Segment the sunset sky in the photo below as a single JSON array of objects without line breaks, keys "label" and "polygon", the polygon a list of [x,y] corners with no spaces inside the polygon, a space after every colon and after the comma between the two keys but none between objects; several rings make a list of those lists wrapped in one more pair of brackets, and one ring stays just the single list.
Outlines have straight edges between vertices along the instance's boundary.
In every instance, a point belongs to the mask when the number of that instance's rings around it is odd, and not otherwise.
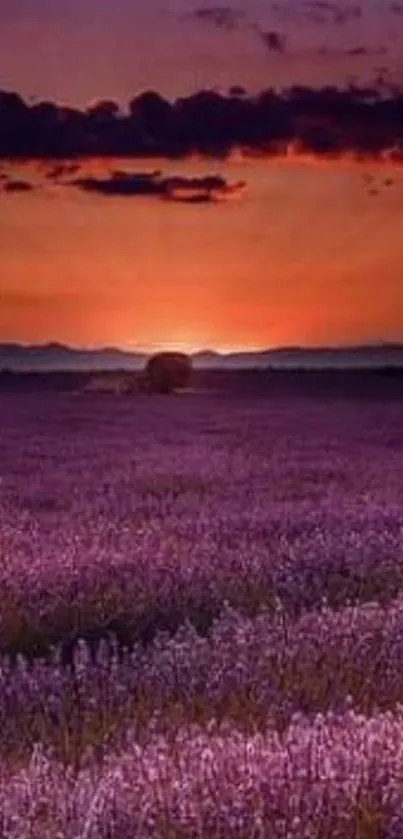
[{"label": "sunset sky", "polygon": [[[0,340],[39,343],[57,341],[82,346],[213,348],[225,349],[403,340],[403,100],[399,93],[403,80],[403,2],[324,0],[239,0],[231,5],[173,0],[0,0],[0,90],[20,95],[25,103],[0,102]],[[239,127],[235,126],[233,140],[225,134],[226,156],[207,158],[197,145],[206,134],[204,106],[197,106],[194,126],[175,115],[185,153],[177,155],[177,143],[161,109],[161,126],[147,123],[146,139],[156,150],[153,154],[130,157],[120,127],[128,113],[128,103],[144,91],[154,91],[170,103],[208,89],[224,97],[233,96],[241,103],[272,87],[278,95],[297,84],[313,90],[333,84],[346,93],[341,105],[326,100],[326,118],[295,100],[278,120],[275,155],[265,136],[273,125],[255,126],[250,148],[238,146]],[[352,90],[366,87],[395,102],[388,112],[369,108],[371,122],[362,123],[364,109],[352,99]],[[87,124],[76,115],[104,100],[116,102],[116,113],[99,113]],[[55,162],[57,143],[75,143],[84,152]],[[134,114],[136,132],[144,129],[145,109]],[[367,135],[374,131],[377,147],[368,151]],[[34,109],[41,101],[51,103],[52,109]],[[337,153],[324,146],[324,137],[337,147]],[[234,104],[236,115],[248,112]],[[216,141],[223,144],[224,128]]]}]

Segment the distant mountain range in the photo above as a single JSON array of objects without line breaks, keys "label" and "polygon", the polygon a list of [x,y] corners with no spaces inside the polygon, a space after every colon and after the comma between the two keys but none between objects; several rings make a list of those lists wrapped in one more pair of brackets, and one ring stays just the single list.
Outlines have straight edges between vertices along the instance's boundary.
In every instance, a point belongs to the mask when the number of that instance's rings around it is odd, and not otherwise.
[{"label": "distant mountain range", "polygon": [[[403,367],[403,343],[377,343],[357,346],[305,348],[301,347],[289,347],[265,350],[224,354],[211,350],[197,352],[192,355],[194,366],[200,369],[301,369],[327,369],[360,368]],[[142,370],[149,355],[141,352],[132,352],[109,347],[98,349],[78,349],[56,343],[41,345],[26,345],[15,343],[0,343],[0,370],[27,371],[86,370],[90,371],[119,369],[124,370]]]}]

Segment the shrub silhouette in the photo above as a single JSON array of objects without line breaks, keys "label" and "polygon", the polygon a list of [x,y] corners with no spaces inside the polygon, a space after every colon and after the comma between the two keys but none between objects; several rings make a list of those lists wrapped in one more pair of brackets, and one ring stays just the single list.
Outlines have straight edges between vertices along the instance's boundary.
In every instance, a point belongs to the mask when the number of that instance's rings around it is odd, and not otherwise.
[{"label": "shrub silhouette", "polygon": [[192,361],[190,357],[184,353],[178,352],[172,352],[164,351],[156,354],[150,357],[146,366],[145,373],[149,388],[152,392],[165,393],[172,393],[174,390],[188,387],[190,383],[192,374]]}]

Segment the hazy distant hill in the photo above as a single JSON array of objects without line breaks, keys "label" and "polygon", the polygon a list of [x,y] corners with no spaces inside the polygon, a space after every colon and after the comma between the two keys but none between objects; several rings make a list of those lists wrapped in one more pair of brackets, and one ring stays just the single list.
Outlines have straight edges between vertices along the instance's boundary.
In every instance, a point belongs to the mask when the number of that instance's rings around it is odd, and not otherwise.
[{"label": "hazy distant hill", "polygon": [[51,343],[43,345],[24,345],[12,343],[0,343],[0,369],[19,370],[77,370],[140,369],[144,366],[146,355],[127,353],[115,348],[105,348],[98,350],[75,349],[58,343]]},{"label": "hazy distant hill", "polygon": [[[195,368],[218,369],[256,369],[273,368],[282,369],[305,368],[311,369],[332,368],[339,369],[348,368],[403,367],[403,344],[389,344],[386,343],[351,347],[315,348],[288,347],[258,352],[240,352],[224,354],[208,350],[193,354]],[[44,345],[24,345],[13,343],[0,343],[0,369],[49,371],[54,370],[110,370],[114,369],[139,370],[143,368],[148,357],[145,353],[123,351],[116,348],[105,348],[97,350],[76,349],[57,343],[51,343]]]}]

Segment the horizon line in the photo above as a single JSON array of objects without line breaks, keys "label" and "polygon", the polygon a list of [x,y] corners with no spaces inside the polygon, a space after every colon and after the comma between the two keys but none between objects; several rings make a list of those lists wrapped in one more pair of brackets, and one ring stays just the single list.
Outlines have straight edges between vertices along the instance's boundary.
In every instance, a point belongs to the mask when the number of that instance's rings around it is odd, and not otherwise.
[{"label": "horizon line", "polygon": [[306,352],[320,352],[375,349],[379,350],[395,348],[403,350],[403,336],[401,340],[375,339],[357,343],[353,342],[325,344],[281,344],[272,346],[266,345],[259,347],[242,346],[220,347],[207,346],[203,347],[186,347],[182,342],[174,343],[167,342],[152,346],[123,346],[107,344],[97,346],[83,345],[53,341],[36,342],[22,341],[0,341],[0,349],[13,348],[24,350],[46,350],[93,353],[101,353],[114,352],[126,355],[149,355],[161,352],[183,352],[191,356],[205,355],[205,354],[225,357],[238,354],[249,355],[295,351]]}]

